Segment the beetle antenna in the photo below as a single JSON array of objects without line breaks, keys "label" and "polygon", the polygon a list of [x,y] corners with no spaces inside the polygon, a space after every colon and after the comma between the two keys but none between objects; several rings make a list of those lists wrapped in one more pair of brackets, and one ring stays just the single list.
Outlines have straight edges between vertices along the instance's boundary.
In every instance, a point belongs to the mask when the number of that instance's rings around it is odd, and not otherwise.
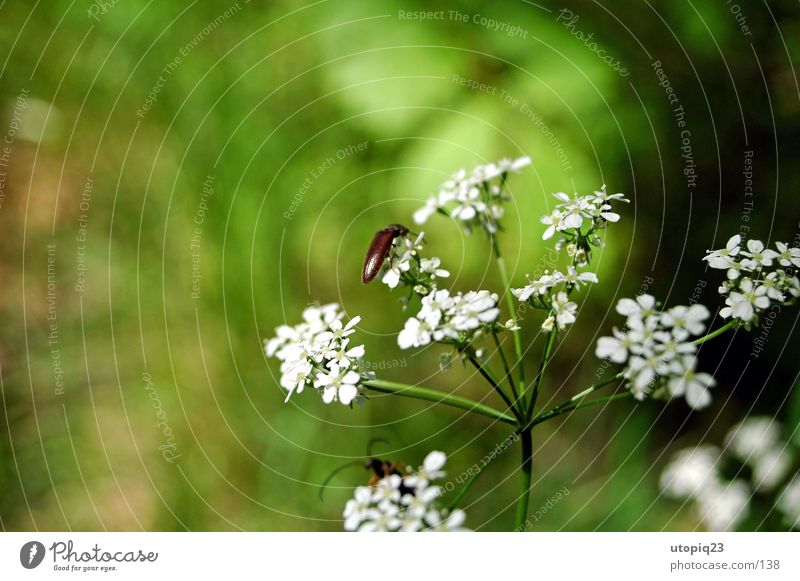
[{"label": "beetle antenna", "polygon": [[390,442],[384,438],[378,437],[373,437],[368,441],[367,445],[367,449],[366,453],[367,457],[372,458],[373,454],[372,452],[374,444],[378,443],[389,444]]},{"label": "beetle antenna", "polygon": [[339,473],[343,470],[350,467],[358,465],[359,466],[363,466],[363,460],[356,460],[344,464],[338,467],[331,472],[320,485],[319,496],[320,500],[323,500],[324,492],[329,482]]}]

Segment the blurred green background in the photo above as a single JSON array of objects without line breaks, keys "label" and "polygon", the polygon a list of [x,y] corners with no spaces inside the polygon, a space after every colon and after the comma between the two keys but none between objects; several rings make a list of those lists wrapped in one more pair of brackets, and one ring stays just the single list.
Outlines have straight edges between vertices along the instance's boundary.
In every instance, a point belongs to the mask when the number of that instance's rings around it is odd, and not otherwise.
[{"label": "blurred green background", "polygon": [[[452,170],[505,157],[531,155],[534,166],[510,181],[513,196],[501,241],[516,285],[536,270],[545,253],[538,217],[552,205],[551,191],[588,192],[604,183],[634,200],[609,234],[597,268],[602,283],[585,294],[578,322],[561,342],[542,399],[561,402],[595,380],[594,340],[621,322],[612,309],[617,299],[647,288],[670,306],[697,299],[715,308],[719,272],[706,272],[700,257],[746,226],[755,239],[796,241],[800,233],[798,143],[800,31],[797,2],[742,3],[737,12],[726,2],[454,2],[444,3],[337,0],[314,2],[90,2],[0,3],[0,100],[5,143],[0,143],[1,306],[0,527],[6,530],[340,530],[343,503],[368,476],[357,468],[339,474],[321,502],[317,486],[337,465],[364,456],[369,438],[384,437],[374,452],[416,466],[432,448],[447,451],[451,478],[473,465],[508,436],[508,430],[477,417],[407,399],[376,397],[355,410],[325,405],[309,392],[284,405],[276,362],[263,356],[262,343],[281,322],[295,323],[309,302],[340,302],[350,316],[361,315],[360,334],[380,377],[485,397],[483,381],[462,368],[440,375],[437,350],[400,352],[395,336],[407,316],[384,286],[360,284],[361,260],[373,232],[391,222],[405,222]],[[694,414],[682,403],[621,403],[544,424],[536,435],[531,514],[565,486],[571,493],[535,521],[534,530],[692,530],[699,524],[691,510],[659,495],[657,477],[672,450],[702,442],[718,443],[730,426],[751,412],[777,415],[792,434],[800,422],[797,310],[785,309],[771,328],[763,353],[753,358],[754,332],[703,346],[700,366],[718,377],[713,408]],[[455,289],[499,288],[484,236],[464,237],[455,224],[436,216],[426,227],[430,253],[443,257]],[[498,531],[512,527],[518,450],[514,447],[499,457],[464,499],[470,527]],[[407,12],[443,9],[443,19],[413,20]],[[743,171],[752,158],[752,197]],[[532,340],[540,320],[532,318],[526,327]],[[678,127],[675,107],[683,107],[685,127]],[[539,359],[538,346],[527,359],[531,370]]]}]

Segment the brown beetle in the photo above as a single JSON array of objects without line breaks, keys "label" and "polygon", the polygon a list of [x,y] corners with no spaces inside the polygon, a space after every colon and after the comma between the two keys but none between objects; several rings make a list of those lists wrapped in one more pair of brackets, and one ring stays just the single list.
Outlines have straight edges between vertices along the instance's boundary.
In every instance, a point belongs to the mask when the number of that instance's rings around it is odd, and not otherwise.
[{"label": "brown beetle", "polygon": [[410,231],[405,226],[398,224],[392,224],[376,233],[370,245],[365,258],[362,277],[363,284],[366,284],[372,281],[378,274],[384,261],[389,254],[393,241],[396,237],[405,235]]}]

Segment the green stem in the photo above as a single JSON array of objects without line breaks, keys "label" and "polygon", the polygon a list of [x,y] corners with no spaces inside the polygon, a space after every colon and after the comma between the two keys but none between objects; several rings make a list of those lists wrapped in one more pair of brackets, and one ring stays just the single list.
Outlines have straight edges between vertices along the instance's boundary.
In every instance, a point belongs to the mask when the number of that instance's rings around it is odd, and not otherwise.
[{"label": "green stem", "polygon": [[735,326],[736,322],[732,320],[716,330],[708,334],[693,341],[692,342],[693,345],[700,345],[724,333]]},{"label": "green stem", "polygon": [[467,349],[465,352],[469,360],[476,369],[501,397],[508,407],[512,412],[519,422],[522,422],[522,417],[510,399],[500,386],[490,371],[483,366],[481,364],[475,357],[471,349]]},{"label": "green stem", "polygon": [[372,379],[361,383],[368,389],[377,392],[396,395],[443,404],[475,413],[513,425],[518,425],[517,419],[494,408],[457,395],[442,392],[420,386],[416,386],[377,379]]},{"label": "green stem", "polygon": [[[502,255],[495,235],[491,235],[491,241],[502,282],[504,290],[504,294],[510,318],[513,320],[515,327],[519,327],[518,320],[511,291],[510,281]],[[525,372],[523,362],[523,355],[521,333],[521,329],[517,328],[513,332],[516,361],[519,377],[519,397],[524,403],[526,391],[526,387]]]},{"label": "green stem", "polygon": [[505,374],[505,377],[510,385],[515,405],[520,405],[521,403],[513,378],[503,347],[496,332],[492,331],[491,333],[498,351],[500,355]]},{"label": "green stem", "polygon": [[526,527],[532,475],[532,459],[533,451],[532,432],[529,427],[524,429],[520,432],[521,444],[521,464],[520,495],[517,502],[516,513],[516,523],[515,530],[522,533]]},{"label": "green stem", "polygon": [[624,391],[610,396],[589,400],[571,401],[551,409],[538,415],[529,422],[526,428],[530,429],[536,425],[559,415],[578,409],[592,406],[624,398],[631,397],[632,393],[628,391]]},{"label": "green stem", "polygon": [[555,324],[549,333],[547,338],[547,342],[543,352],[539,370],[534,382],[531,398],[525,416],[527,422],[533,414],[541,383],[543,379],[546,368],[552,355],[552,350],[557,334],[557,326]]}]

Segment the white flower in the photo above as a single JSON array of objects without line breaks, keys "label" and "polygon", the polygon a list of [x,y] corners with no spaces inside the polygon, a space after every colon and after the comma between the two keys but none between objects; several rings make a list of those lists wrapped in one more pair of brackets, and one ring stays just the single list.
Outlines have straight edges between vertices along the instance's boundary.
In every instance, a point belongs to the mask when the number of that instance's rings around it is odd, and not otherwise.
[{"label": "white flower", "polygon": [[566,280],[564,275],[560,272],[556,271],[551,274],[549,271],[546,271],[539,279],[533,280],[529,280],[529,284],[521,288],[511,290],[512,294],[517,297],[520,302],[525,302],[533,295],[543,295],[547,293],[549,289],[562,284]]},{"label": "white flower", "polygon": [[434,511],[429,511],[426,516],[426,519],[432,527],[426,530],[440,532],[467,532],[471,530],[462,526],[466,519],[465,511],[459,510],[455,510],[447,514],[445,510],[440,512]]},{"label": "white flower", "polygon": [[350,336],[361,319],[357,315],[345,324],[339,304],[328,305],[307,307],[303,312],[303,322],[293,326],[283,325],[276,328],[276,337],[265,341],[265,355],[281,360],[281,370],[280,386],[287,390],[286,402],[295,393],[300,393],[307,386],[318,388],[325,404],[337,400],[346,405],[352,402],[358,394],[358,385],[361,381],[360,364],[365,352],[363,345],[349,347]]},{"label": "white flower", "polygon": [[331,364],[329,373],[319,375],[314,383],[314,386],[323,390],[323,400],[326,404],[337,400],[345,405],[349,405],[355,398],[358,394],[358,390],[357,385],[362,377],[355,371],[340,368],[337,364]]},{"label": "white flower", "polygon": [[423,297],[421,301],[422,305],[416,316],[408,319],[398,337],[398,345],[403,349],[425,345],[433,341],[460,339],[468,342],[484,326],[496,321],[501,311],[497,306],[498,296],[485,290],[469,292],[463,295],[459,294],[453,296],[445,289],[439,289]]},{"label": "white flower", "polygon": [[430,481],[440,478],[445,474],[442,469],[446,462],[446,455],[440,451],[432,451],[426,457],[421,468],[414,474],[405,479],[406,485],[417,488],[424,488],[428,485]]},{"label": "white flower", "polygon": [[429,344],[431,342],[432,330],[428,323],[420,320],[414,317],[410,317],[406,322],[404,328],[398,335],[398,344],[401,349],[407,349],[413,347],[417,347]]},{"label": "white flower", "polygon": [[787,485],[781,493],[777,501],[776,506],[784,515],[785,521],[791,528],[800,528],[800,474],[797,474]]},{"label": "white flower", "polygon": [[606,204],[610,201],[630,202],[622,193],[610,194],[607,193],[607,189],[605,184],[601,186],[601,191],[594,191],[592,201],[597,204],[602,205]]},{"label": "white flower", "polygon": [[420,270],[422,272],[431,274],[433,278],[439,277],[444,278],[449,277],[450,273],[446,270],[440,268],[441,260],[436,257],[429,259],[421,259]]},{"label": "white flower", "polygon": [[457,300],[451,316],[453,324],[458,331],[470,330],[475,329],[484,324],[492,322],[498,318],[500,311],[497,307],[498,296],[485,290],[479,291],[470,291]]},{"label": "white flower", "polygon": [[753,459],[751,463],[753,470],[752,478],[756,489],[766,491],[772,491],[780,484],[789,472],[792,462],[791,455],[783,449],[771,449],[761,456]]},{"label": "white flower", "polygon": [[731,429],[726,438],[726,446],[736,457],[745,462],[749,462],[751,459],[760,457],[779,445],[781,430],[780,425],[774,418],[762,416],[746,418]]},{"label": "white flower", "polygon": [[345,520],[344,525],[345,530],[350,531],[355,531],[367,516],[372,498],[372,490],[366,486],[360,486],[356,488],[354,498],[347,501],[343,514]]},{"label": "white flower", "polygon": [[709,249],[707,256],[702,259],[706,260],[712,268],[725,270],[729,268],[734,261],[733,257],[738,255],[740,251],[741,235],[735,235],[728,240],[724,249],[711,251]]},{"label": "white flower", "polygon": [[483,227],[488,233],[495,233],[499,228],[498,221],[505,213],[500,203],[510,198],[502,192],[505,178],[509,173],[518,173],[531,162],[529,157],[522,157],[514,160],[504,159],[494,163],[475,166],[469,173],[464,169],[457,171],[441,186],[437,195],[428,198],[425,205],[414,212],[413,219],[418,224],[422,224],[440,209],[447,213],[447,208],[450,207],[449,216],[460,220],[468,232],[475,226]]},{"label": "white flower", "polygon": [[540,222],[548,226],[542,236],[542,240],[548,240],[554,235],[556,231],[564,231],[567,227],[563,221],[564,217],[559,209],[555,209],[548,215],[540,217]]},{"label": "white flower", "polygon": [[796,247],[789,247],[785,242],[776,242],[775,244],[778,251],[777,257],[781,266],[792,266],[800,268],[800,248]]},{"label": "white flower", "polygon": [[635,343],[632,337],[616,328],[612,329],[613,337],[600,337],[598,340],[595,353],[598,358],[605,359],[609,359],[616,363],[623,363],[628,360],[629,351]]},{"label": "white flower", "polygon": [[715,487],[698,497],[698,507],[701,518],[709,530],[716,531],[725,531],[734,530],[739,522],[747,516],[749,500],[751,494],[749,489],[744,482],[737,480]]},{"label": "white flower", "polygon": [[636,399],[642,400],[652,393],[659,384],[666,384],[666,393],[673,397],[685,397],[687,404],[697,410],[707,407],[712,400],[708,389],[716,383],[710,374],[696,372],[696,346],[688,339],[692,335],[701,335],[705,330],[705,320],[710,314],[705,306],[698,304],[690,306],[676,306],[665,312],[658,312],[655,297],[644,293],[635,299],[624,298],[619,300],[615,310],[626,317],[627,330],[623,331],[613,328],[613,337],[599,337],[594,353],[600,358],[626,365],[622,375],[627,379],[627,386]]},{"label": "white flower", "polygon": [[416,224],[423,224],[435,213],[436,213],[440,206],[437,197],[434,196],[429,198],[426,202],[425,206],[415,211],[413,215],[413,219]]},{"label": "white flower", "polygon": [[625,298],[619,300],[616,309],[618,313],[631,319],[644,319],[655,314],[656,299],[651,295],[647,294],[640,294],[635,299]]},{"label": "white flower", "polygon": [[688,405],[695,410],[700,410],[711,404],[711,396],[708,390],[716,384],[715,379],[710,374],[704,373],[698,373],[694,371],[695,357],[687,357],[685,363],[685,370],[682,375],[678,375],[670,378],[667,385],[670,393],[673,397],[679,397],[684,396]]},{"label": "white flower", "polygon": [[765,249],[763,242],[759,240],[749,239],[746,244],[748,251],[741,251],[741,254],[750,258],[751,262],[749,263],[751,268],[766,266],[772,265],[774,259],[778,257],[778,253],[770,249]]},{"label": "white flower", "polygon": [[757,313],[769,307],[770,301],[766,294],[768,289],[762,285],[756,286],[754,282],[748,278],[743,278],[739,284],[739,291],[731,291],[726,301],[727,308],[721,309],[720,314],[723,318],[732,317],[747,322],[753,321]]},{"label": "white flower", "polygon": [[683,450],[676,453],[661,474],[660,483],[661,489],[668,495],[678,498],[689,498],[697,496],[707,489],[716,487],[719,481],[719,477],[716,466],[720,455],[719,449],[712,446],[702,446]]},{"label": "white flower", "polygon": [[574,323],[576,319],[577,304],[569,300],[568,294],[562,291],[557,294],[553,301],[552,306],[559,329],[562,330],[566,327],[566,325]]},{"label": "white flower", "polygon": [[562,275],[564,282],[577,288],[579,288],[582,283],[598,283],[598,278],[595,273],[587,272],[578,272],[571,264],[566,275]]},{"label": "white flower", "polygon": [[467,531],[463,526],[465,515],[461,510],[448,511],[436,505],[442,493],[442,488],[430,483],[446,475],[442,469],[446,462],[446,455],[438,450],[428,454],[423,463],[416,473],[402,476],[395,474],[383,477],[372,487],[358,487],[355,491],[355,497],[347,502],[344,512],[345,521],[344,526],[345,530],[356,530],[362,532],[388,531],[413,532],[424,530]]},{"label": "white flower", "polygon": [[661,318],[661,322],[665,327],[670,328],[672,333],[678,338],[685,338],[689,335],[693,335],[698,336],[704,334],[706,327],[705,320],[709,318],[710,314],[708,308],[701,304],[695,304],[689,307],[683,306],[675,306],[664,312]]}]

